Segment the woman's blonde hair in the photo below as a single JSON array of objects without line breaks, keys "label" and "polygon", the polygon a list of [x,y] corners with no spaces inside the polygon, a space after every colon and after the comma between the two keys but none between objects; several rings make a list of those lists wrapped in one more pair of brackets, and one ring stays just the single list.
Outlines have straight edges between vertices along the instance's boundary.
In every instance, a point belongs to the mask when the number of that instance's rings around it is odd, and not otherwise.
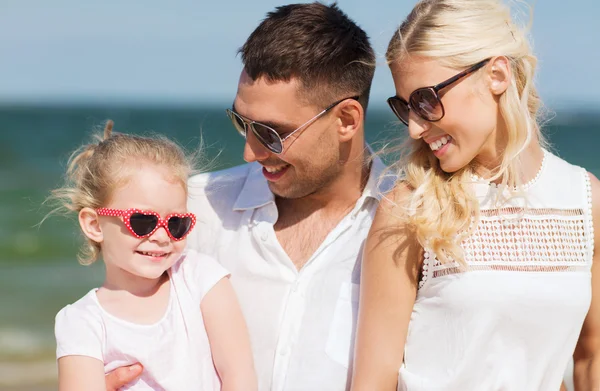
[{"label": "woman's blonde hair", "polygon": [[[538,114],[541,102],[533,83],[536,61],[523,28],[518,27],[511,17],[510,10],[499,0],[420,0],[390,40],[386,56],[388,64],[409,61],[412,56],[433,59],[445,66],[463,70],[483,60],[498,56],[506,56],[510,62],[512,76],[510,85],[499,99],[499,110],[505,126],[507,143],[503,153],[501,164],[493,174],[492,180],[502,177],[502,184],[517,189],[521,186],[519,155],[533,140],[546,147],[538,122]],[[409,150],[398,163],[399,174],[413,190],[409,203],[408,221],[421,245],[434,252],[443,263],[453,259],[463,264],[464,258],[461,242],[471,232],[479,218],[479,204],[471,187],[474,167],[468,166],[452,174],[444,172],[426,144],[421,140],[407,140]]]},{"label": "woman's blonde hair", "polygon": [[[113,122],[108,120],[102,134],[94,136],[94,142],[83,146],[76,150],[70,157],[63,187],[53,190],[47,200],[58,205],[48,215],[59,212],[69,213],[74,212],[78,213],[84,208],[98,209],[108,204],[115,189],[125,184],[133,173],[142,165],[155,165],[163,167],[169,170],[173,180],[180,182],[187,192],[187,181],[193,170],[194,164],[194,158],[188,155],[174,142],[163,136],[147,137],[117,133],[113,133]],[[77,258],[81,264],[90,264],[97,260],[100,253],[100,244],[88,238],[81,248]]]}]

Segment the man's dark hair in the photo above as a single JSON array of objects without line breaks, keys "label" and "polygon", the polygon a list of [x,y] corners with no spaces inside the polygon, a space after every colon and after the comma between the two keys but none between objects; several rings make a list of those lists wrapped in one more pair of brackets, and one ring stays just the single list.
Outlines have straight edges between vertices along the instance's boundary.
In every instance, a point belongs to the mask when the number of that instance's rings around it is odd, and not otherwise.
[{"label": "man's dark hair", "polygon": [[266,17],[254,31],[239,51],[246,73],[254,80],[264,77],[270,81],[289,81],[293,78],[297,78],[301,85],[300,95],[312,103],[324,107],[340,99],[360,95],[360,101],[366,111],[372,81],[375,69],[375,55],[366,33],[334,4],[328,6],[317,2],[305,4],[291,4],[278,7]]}]

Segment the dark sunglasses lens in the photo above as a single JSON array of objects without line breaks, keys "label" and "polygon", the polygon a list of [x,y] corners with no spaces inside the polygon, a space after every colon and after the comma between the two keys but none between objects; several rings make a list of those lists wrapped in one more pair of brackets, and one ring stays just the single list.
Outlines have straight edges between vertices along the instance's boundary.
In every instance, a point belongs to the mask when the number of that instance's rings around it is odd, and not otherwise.
[{"label": "dark sunglasses lens", "polygon": [[259,123],[253,123],[252,126],[254,133],[259,141],[267,148],[271,151],[277,154],[281,153],[283,149],[282,143],[280,138],[274,129],[266,126]]},{"label": "dark sunglasses lens", "polygon": [[442,118],[443,114],[443,111],[441,103],[437,95],[432,89],[425,88],[417,90],[411,95],[410,102],[412,109],[416,111],[416,113],[424,119],[430,121],[436,121]]},{"label": "dark sunglasses lens", "polygon": [[192,219],[189,217],[178,217],[174,216],[168,219],[168,229],[171,234],[174,238],[179,239],[183,238],[189,231],[191,227],[192,223]]},{"label": "dark sunglasses lens", "polygon": [[396,116],[406,125],[408,125],[409,109],[407,103],[400,99],[396,97],[388,98],[388,103],[390,107]]},{"label": "dark sunglasses lens", "polygon": [[227,113],[232,122],[233,125],[238,132],[244,137],[246,137],[246,125],[242,118],[237,115],[237,114],[230,110],[228,110]]},{"label": "dark sunglasses lens", "polygon": [[130,220],[130,225],[132,229],[137,235],[142,236],[147,235],[152,232],[158,223],[158,217],[153,215],[148,215],[137,213],[131,215]]}]

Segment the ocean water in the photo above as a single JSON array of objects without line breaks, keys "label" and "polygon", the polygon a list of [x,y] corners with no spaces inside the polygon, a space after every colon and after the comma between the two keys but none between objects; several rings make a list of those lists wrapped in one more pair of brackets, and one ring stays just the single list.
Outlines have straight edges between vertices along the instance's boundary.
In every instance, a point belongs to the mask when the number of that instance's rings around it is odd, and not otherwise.
[{"label": "ocean water", "polygon": [[[222,107],[198,107],[80,106],[38,106],[0,107],[0,281],[0,390],[15,391],[45,391],[55,389],[56,369],[54,359],[53,323],[56,312],[65,305],[74,301],[101,282],[103,274],[102,264],[86,267],[78,265],[75,257],[80,238],[75,220],[56,216],[37,226],[49,209],[41,204],[51,189],[59,185],[70,151],[90,139],[90,132],[95,128],[100,129],[105,119],[115,120],[115,130],[130,133],[158,132],[171,137],[190,150],[197,148],[202,140],[207,168],[218,169],[242,163],[243,139],[233,130]],[[585,167],[600,177],[600,158],[596,149],[600,142],[600,112],[580,112],[574,110],[556,113],[543,129],[553,145],[555,153],[571,162]],[[403,137],[404,131],[388,110],[374,108],[368,112],[366,128],[367,141],[377,150],[386,141]]]}]

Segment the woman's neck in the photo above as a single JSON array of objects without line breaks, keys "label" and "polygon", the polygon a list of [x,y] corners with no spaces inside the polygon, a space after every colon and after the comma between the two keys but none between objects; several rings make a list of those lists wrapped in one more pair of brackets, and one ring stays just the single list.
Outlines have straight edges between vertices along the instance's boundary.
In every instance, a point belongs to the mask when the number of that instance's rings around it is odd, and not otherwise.
[{"label": "woman's neck", "polygon": [[[544,159],[544,152],[537,140],[533,140],[518,156],[518,169],[517,173],[520,184],[525,184],[535,179],[539,172]],[[475,160],[473,166],[474,175],[484,179],[488,179],[495,178],[491,181],[498,184],[503,182],[504,175],[494,178],[498,173],[504,157],[503,152],[495,151],[494,153],[483,156],[478,156]]]}]

